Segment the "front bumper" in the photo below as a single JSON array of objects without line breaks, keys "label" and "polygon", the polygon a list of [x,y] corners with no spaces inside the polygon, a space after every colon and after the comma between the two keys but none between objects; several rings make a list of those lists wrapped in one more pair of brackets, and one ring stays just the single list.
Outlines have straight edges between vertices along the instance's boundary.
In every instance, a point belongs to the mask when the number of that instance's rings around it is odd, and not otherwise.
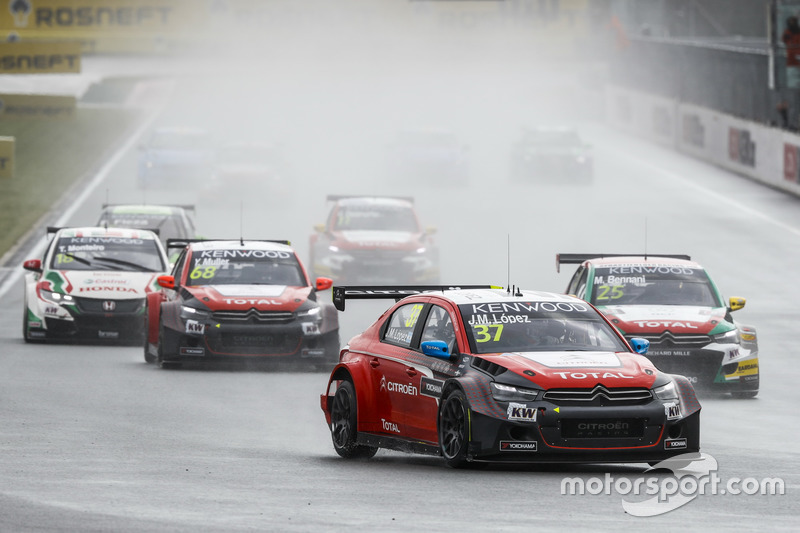
[{"label": "front bumper", "polygon": [[[200,326],[190,323],[185,325],[185,330],[196,329],[197,333],[165,331],[163,353],[163,361],[174,362],[215,359],[223,360],[260,358],[281,361],[334,362],[331,353],[336,351],[326,344],[335,340],[338,349],[338,331],[308,334],[309,326],[304,326],[302,322],[294,322],[287,324],[230,324],[217,322],[213,324],[204,324]],[[202,333],[195,328],[202,327]],[[318,326],[310,328],[318,330]]]},{"label": "front bumper", "polygon": [[555,412],[556,405],[545,402],[536,402],[536,421],[516,422],[471,412],[471,435],[468,455],[471,460],[495,462],[620,462],[624,463],[657,462],[680,454],[699,451],[699,411],[678,419],[667,420],[663,401],[654,401],[645,405],[617,407],[612,410],[607,407],[559,407],[559,412]]},{"label": "front bumper", "polygon": [[[42,301],[40,313],[35,313],[29,309],[26,334],[29,339],[84,340],[117,341],[141,341],[144,334],[145,299],[112,300],[87,298],[75,298],[73,303],[66,305],[59,305],[52,302]],[[109,306],[113,304],[114,311],[103,311],[103,305]],[[39,319],[39,314],[44,317]]]},{"label": "front bumper", "polygon": [[391,285],[416,284],[438,284],[440,277],[438,262],[431,260],[425,260],[418,262],[404,261],[405,255],[386,255],[376,254],[372,256],[361,256],[345,261],[340,261],[334,256],[327,256],[319,258],[314,265],[314,273],[318,276],[330,277],[338,284],[387,284]]},{"label": "front bumper", "polygon": [[733,392],[754,392],[759,390],[759,364],[757,352],[744,357],[731,357],[730,352],[723,349],[706,348],[701,349],[672,346],[668,348],[655,347],[651,346],[651,350],[645,356],[662,371],[668,373],[686,376],[695,388],[701,391],[716,393]]}]

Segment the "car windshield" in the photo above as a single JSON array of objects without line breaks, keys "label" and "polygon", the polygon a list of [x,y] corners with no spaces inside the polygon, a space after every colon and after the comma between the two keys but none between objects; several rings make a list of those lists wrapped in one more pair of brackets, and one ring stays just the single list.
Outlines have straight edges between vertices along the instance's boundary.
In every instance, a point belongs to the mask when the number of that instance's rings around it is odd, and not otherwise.
[{"label": "car windshield", "polygon": [[572,301],[520,302],[475,303],[459,305],[466,327],[467,335],[474,353],[482,354],[493,353],[546,351],[629,351],[611,328],[594,309],[587,305]]},{"label": "car windshield", "polygon": [[596,268],[590,301],[595,305],[601,306],[614,305],[680,305],[710,307],[723,307],[705,271],[701,269],[687,267],[680,265],[632,265],[613,265]]},{"label": "car windshield", "polygon": [[118,228],[124,228],[145,229],[157,231],[162,242],[166,243],[166,239],[191,237],[184,228],[180,217],[176,215],[149,213],[109,213],[101,217],[97,225]]},{"label": "car windshield", "polygon": [[340,206],[336,211],[333,225],[333,229],[339,231],[368,230],[414,232],[418,231],[418,223],[414,212],[410,207],[400,206],[382,206],[373,205],[369,206]]},{"label": "car windshield", "polygon": [[84,271],[101,270],[140,271],[152,272],[165,271],[166,267],[163,261],[155,240],[147,239],[104,236],[100,237],[90,237],[60,237],[55,244],[51,261],[51,268],[59,270],[80,270]]},{"label": "car windshield", "polygon": [[295,254],[289,251],[232,249],[197,250],[192,253],[186,284],[190,286],[215,285],[262,285],[307,286],[300,266]]}]

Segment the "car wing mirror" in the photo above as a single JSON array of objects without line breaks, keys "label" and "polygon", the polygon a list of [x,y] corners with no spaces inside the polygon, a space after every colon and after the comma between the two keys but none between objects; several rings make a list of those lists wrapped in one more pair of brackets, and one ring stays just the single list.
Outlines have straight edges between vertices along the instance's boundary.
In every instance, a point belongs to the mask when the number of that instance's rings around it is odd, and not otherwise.
[{"label": "car wing mirror", "polygon": [[731,297],[729,300],[729,308],[731,312],[739,310],[744,307],[746,303],[746,299],[741,297]]},{"label": "car wing mirror", "polygon": [[174,276],[170,275],[162,275],[157,278],[157,284],[161,287],[167,289],[175,289],[175,280]]},{"label": "car wing mirror", "polygon": [[425,233],[428,235],[432,235],[436,233],[437,232],[437,228],[434,226],[429,226],[425,228]]},{"label": "car wing mirror", "polygon": [[434,340],[432,341],[423,341],[421,344],[421,350],[424,355],[449,361],[452,355],[446,342],[438,340]]},{"label": "car wing mirror", "polygon": [[329,289],[333,286],[333,280],[330,278],[322,277],[318,277],[315,282],[315,288],[317,291],[321,291]]},{"label": "car wing mirror", "polygon": [[640,338],[632,338],[629,342],[635,353],[642,355],[646,355],[649,349],[650,341],[646,339]]},{"label": "car wing mirror", "polygon": [[24,269],[29,271],[41,273],[42,271],[42,263],[40,259],[33,259],[24,261],[23,266]]},{"label": "car wing mirror", "polygon": [[325,224],[319,223],[321,224],[315,224],[313,227],[316,232],[320,233],[324,233],[325,231]]}]

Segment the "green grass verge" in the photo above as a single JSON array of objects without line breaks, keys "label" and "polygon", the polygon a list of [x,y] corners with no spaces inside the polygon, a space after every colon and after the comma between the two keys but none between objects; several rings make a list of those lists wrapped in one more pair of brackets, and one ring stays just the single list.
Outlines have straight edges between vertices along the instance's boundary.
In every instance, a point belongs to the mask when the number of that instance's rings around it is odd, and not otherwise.
[{"label": "green grass verge", "polygon": [[78,107],[73,118],[54,120],[0,120],[0,135],[16,137],[15,158],[15,177],[8,179],[0,178],[0,257],[12,247],[36,222],[76,181],[87,176],[131,130],[142,117],[140,111],[125,109]]}]

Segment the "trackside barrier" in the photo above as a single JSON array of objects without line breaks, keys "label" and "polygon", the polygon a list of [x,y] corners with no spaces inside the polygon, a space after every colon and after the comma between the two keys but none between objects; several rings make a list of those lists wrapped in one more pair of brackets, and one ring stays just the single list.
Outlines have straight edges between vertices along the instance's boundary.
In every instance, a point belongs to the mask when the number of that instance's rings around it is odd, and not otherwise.
[{"label": "trackside barrier", "polygon": [[800,135],[780,129],[741,119],[702,107],[609,84],[606,88],[606,120],[613,126],[626,132],[649,140],[706,161],[800,197]]}]

